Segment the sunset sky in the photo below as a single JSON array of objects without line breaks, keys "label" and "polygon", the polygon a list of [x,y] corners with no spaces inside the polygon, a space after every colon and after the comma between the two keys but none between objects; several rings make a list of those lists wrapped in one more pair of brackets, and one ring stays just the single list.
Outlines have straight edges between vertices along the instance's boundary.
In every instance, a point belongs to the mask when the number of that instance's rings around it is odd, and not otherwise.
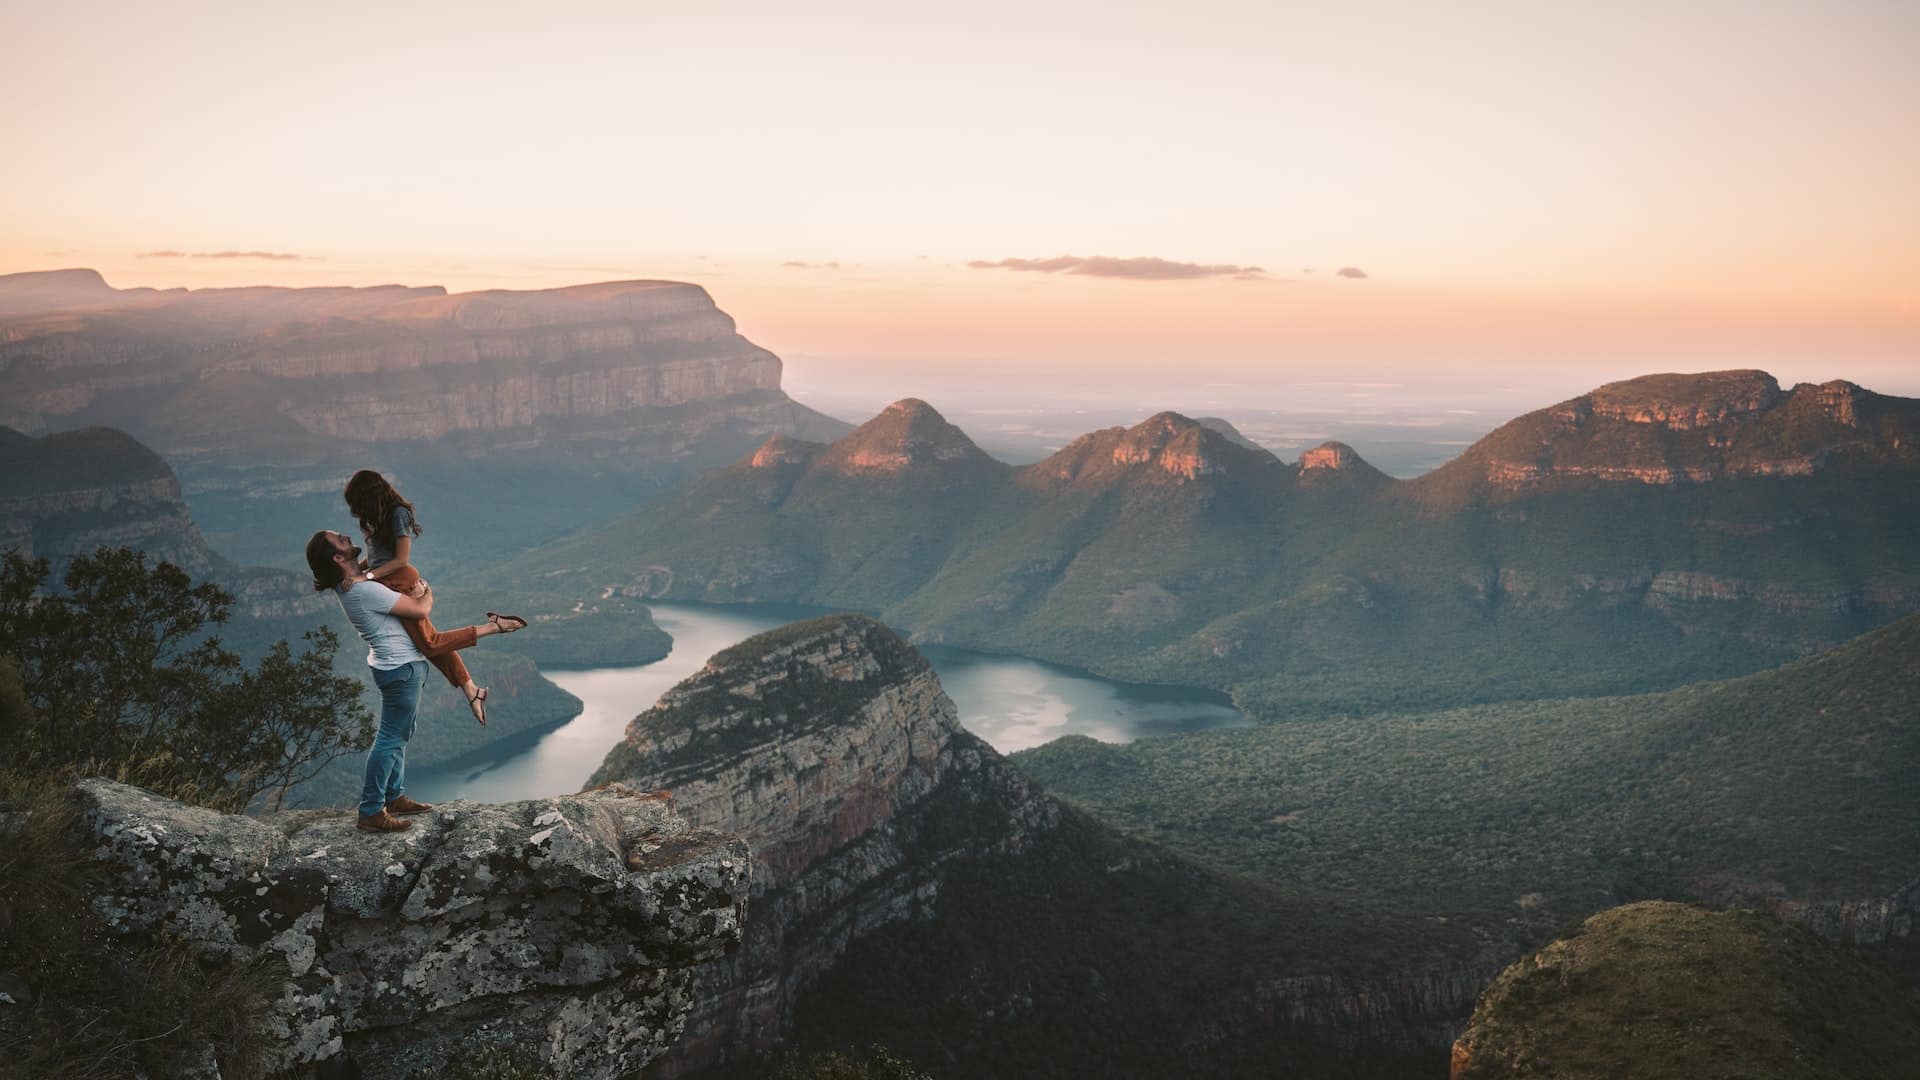
[{"label": "sunset sky", "polygon": [[1920,4],[1831,2],[1330,4],[1326,3],[711,3],[286,5],[1,0],[0,271],[95,266],[117,285],[438,283],[457,290],[659,276],[703,283],[748,336],[784,356],[795,381],[1068,386],[1098,378],[1241,383],[1257,394],[1323,376],[1569,389],[1652,370],[1764,366],[1787,381],[1846,376],[1880,389],[1920,395]]}]

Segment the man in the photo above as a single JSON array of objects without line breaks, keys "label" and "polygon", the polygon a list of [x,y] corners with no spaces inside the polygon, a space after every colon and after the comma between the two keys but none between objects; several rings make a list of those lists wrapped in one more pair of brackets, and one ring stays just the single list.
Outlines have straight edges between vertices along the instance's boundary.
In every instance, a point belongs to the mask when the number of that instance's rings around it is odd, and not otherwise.
[{"label": "man", "polygon": [[405,751],[414,728],[428,661],[411,640],[401,622],[403,618],[426,618],[431,612],[434,596],[424,581],[407,597],[372,581],[359,567],[360,550],[345,534],[324,530],[311,537],[306,552],[316,591],[333,589],[352,624],[369,646],[368,663],[383,701],[378,733],[368,753],[356,827],[368,832],[398,832],[413,825],[399,816],[431,811],[433,805],[416,801],[404,794]]}]

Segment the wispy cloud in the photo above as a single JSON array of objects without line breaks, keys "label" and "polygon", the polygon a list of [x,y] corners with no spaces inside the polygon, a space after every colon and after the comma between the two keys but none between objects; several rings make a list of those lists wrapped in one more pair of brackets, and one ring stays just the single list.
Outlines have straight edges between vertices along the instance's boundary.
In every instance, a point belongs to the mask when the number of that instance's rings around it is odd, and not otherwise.
[{"label": "wispy cloud", "polygon": [[1356,279],[1365,279],[1369,276],[1366,272],[1359,268],[1351,266],[1345,266],[1336,271],[1337,276],[1345,278]]},{"label": "wispy cloud", "polygon": [[781,267],[838,270],[842,264],[836,261],[822,262],[818,263],[800,260],[790,260],[780,263]]},{"label": "wispy cloud", "polygon": [[1156,257],[1121,258],[1104,256],[1081,257],[1061,256],[1043,259],[1006,258],[996,261],[973,260],[966,265],[975,269],[1006,269],[1020,271],[1069,274],[1139,280],[1183,280],[1214,277],[1228,277],[1245,280],[1264,278],[1265,272],[1261,267],[1172,261]]},{"label": "wispy cloud", "polygon": [[209,252],[187,252],[169,249],[137,253],[137,258],[243,259],[255,259],[275,261],[317,260],[316,256],[307,256],[296,253],[273,252],[256,250],[225,250]]}]

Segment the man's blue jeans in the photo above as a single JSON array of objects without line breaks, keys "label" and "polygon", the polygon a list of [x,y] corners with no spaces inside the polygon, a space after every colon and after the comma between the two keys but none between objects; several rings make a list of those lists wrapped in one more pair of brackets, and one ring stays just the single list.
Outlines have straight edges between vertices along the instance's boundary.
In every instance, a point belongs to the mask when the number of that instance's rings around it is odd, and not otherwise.
[{"label": "man's blue jeans", "polygon": [[359,811],[362,816],[376,815],[403,793],[406,745],[414,731],[418,705],[428,665],[423,659],[391,669],[370,669],[383,698],[378,732],[368,754]]}]

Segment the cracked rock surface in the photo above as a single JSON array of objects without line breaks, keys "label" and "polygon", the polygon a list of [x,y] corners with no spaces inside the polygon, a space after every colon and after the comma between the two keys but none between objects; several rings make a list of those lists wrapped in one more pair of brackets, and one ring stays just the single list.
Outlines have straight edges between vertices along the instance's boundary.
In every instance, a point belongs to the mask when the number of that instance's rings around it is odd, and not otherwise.
[{"label": "cracked rock surface", "polygon": [[133,787],[93,778],[76,785],[88,847],[109,873],[94,908],[120,933],[174,932],[208,956],[247,961],[270,955],[285,961],[288,977],[272,1016],[276,1068],[292,1069],[349,1056],[367,1078],[399,1078],[456,1043],[507,1044],[537,1055],[559,1075],[607,1078],[635,1070],[661,1054],[686,1024],[693,965],[724,955],[740,942],[749,883],[749,850],[739,837],[692,827],[654,796],[616,785],[572,796],[504,804],[444,803],[398,834],[356,831],[351,814],[260,819],[191,807]]}]

